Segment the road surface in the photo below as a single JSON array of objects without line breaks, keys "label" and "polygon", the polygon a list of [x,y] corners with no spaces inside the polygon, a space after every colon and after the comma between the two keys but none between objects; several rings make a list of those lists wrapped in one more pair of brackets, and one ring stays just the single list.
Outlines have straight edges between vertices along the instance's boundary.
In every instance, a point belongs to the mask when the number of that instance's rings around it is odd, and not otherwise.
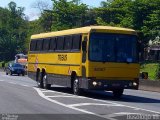
[{"label": "road surface", "polygon": [[56,86],[52,86],[52,89],[50,90],[41,89],[36,87],[36,82],[32,80],[26,76],[25,77],[21,76],[13,76],[7,75],[6,76],[4,72],[0,72],[0,120],[6,120],[7,118],[19,120],[52,120],[56,119],[56,120],[60,119],[64,120],[68,119],[69,120],[101,120],[105,119],[112,120],[124,120],[128,119],[133,120],[141,119],[146,120],[146,119],[150,120],[152,119],[156,120],[160,120],[160,93],[146,91],[136,90],[125,90],[123,95],[121,99],[115,99],[110,92],[96,91],[87,91],[81,96],[77,96],[73,95],[70,89],[63,87]]}]

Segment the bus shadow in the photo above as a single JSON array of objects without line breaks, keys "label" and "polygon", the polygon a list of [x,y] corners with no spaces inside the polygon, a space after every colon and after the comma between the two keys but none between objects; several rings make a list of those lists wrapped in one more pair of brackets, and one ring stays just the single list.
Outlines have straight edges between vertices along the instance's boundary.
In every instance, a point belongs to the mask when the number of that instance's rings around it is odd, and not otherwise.
[{"label": "bus shadow", "polygon": [[89,94],[87,96],[91,98],[99,99],[104,100],[120,101],[123,102],[138,103],[160,103],[160,99],[157,98],[157,99],[152,98],[146,97],[131,95],[125,95],[125,94],[120,98],[116,98],[112,96],[114,95],[110,92],[106,92],[100,91],[102,92],[98,91],[99,92],[95,91],[91,92],[90,91],[85,93],[85,94]]},{"label": "bus shadow", "polygon": [[[82,95],[83,96],[90,98],[102,100],[107,100],[118,101],[125,102],[140,103],[160,103],[160,99],[156,98],[158,99],[143,97],[142,96],[126,95],[124,94],[121,98],[117,98],[113,97],[112,92],[97,91],[85,90]],[[72,91],[72,89],[64,87],[52,87],[51,90],[59,92],[61,92],[69,94],[73,94]]]}]

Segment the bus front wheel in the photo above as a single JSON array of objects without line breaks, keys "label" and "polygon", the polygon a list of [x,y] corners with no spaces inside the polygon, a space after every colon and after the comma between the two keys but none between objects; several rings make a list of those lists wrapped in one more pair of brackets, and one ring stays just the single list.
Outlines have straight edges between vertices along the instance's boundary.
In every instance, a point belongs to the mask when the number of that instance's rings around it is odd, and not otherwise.
[{"label": "bus front wheel", "polygon": [[113,90],[113,96],[116,98],[120,98],[123,94],[124,89],[115,89],[117,90]]}]

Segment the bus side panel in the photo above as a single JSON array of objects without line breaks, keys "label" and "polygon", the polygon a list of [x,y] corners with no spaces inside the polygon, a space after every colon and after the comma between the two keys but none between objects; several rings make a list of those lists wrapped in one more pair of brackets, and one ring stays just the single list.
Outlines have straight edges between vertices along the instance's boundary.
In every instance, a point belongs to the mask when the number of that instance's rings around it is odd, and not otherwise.
[{"label": "bus side panel", "polygon": [[59,85],[71,87],[71,74],[74,70],[76,72],[77,76],[81,76],[81,53],[79,52],[67,53],[60,53],[56,52],[54,53],[44,53],[36,54],[34,53],[29,55],[28,64],[28,76],[33,79],[35,80],[36,76],[36,73],[37,69],[40,69],[41,72],[43,68],[45,70],[47,74],[48,80],[50,84],[54,84]]}]

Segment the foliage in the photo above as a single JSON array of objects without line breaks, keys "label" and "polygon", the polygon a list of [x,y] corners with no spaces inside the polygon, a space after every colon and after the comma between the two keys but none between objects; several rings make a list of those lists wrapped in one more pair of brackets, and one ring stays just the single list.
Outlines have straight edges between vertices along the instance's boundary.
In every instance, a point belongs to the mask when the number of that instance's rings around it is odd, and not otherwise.
[{"label": "foliage", "polygon": [[[158,76],[157,75],[159,67],[159,63],[143,63],[141,66],[140,72],[148,72],[148,78],[151,80],[156,80]],[[152,69],[151,70],[151,68],[152,68]]]},{"label": "foliage", "polygon": [[77,4],[77,1],[74,0],[74,1],[67,2],[66,0],[62,0],[56,1],[58,0],[52,0],[53,2],[53,13],[52,11],[53,19],[52,30],[59,30],[71,28],[83,26],[84,23],[85,25],[86,19],[86,14],[88,10],[88,9],[87,5],[83,4]]},{"label": "foliage", "polygon": [[27,51],[29,42],[30,35],[44,32],[62,30],[66,29],[79,27],[93,25],[107,25],[124,27],[136,29],[140,34],[141,44],[142,42],[143,46],[140,51],[143,52],[143,47],[147,47],[149,39],[154,39],[158,36],[160,36],[160,0],[106,0],[101,2],[101,6],[96,8],[96,7],[91,8],[85,4],[82,3],[81,0],[52,0],[53,8],[48,10],[46,6],[41,2],[37,4],[41,11],[41,15],[38,20],[30,21],[25,20],[24,9],[23,7],[17,7],[16,3],[12,2],[9,3],[8,8],[0,8],[0,60],[8,60],[13,59],[15,54],[19,52],[23,52]]},{"label": "foliage", "polygon": [[101,6],[96,8],[90,8],[79,0],[74,0],[70,1],[64,0],[52,0],[53,2],[53,9],[48,11],[43,11],[39,20],[39,25],[42,26],[44,32],[49,31],[53,31],[66,29],[84,26],[91,25],[105,25],[118,26],[123,27],[132,28],[143,34],[143,36],[141,33],[140,37],[142,41],[143,46],[145,47],[150,39],[154,39],[158,36],[160,35],[160,4],[160,0],[109,0],[103,1],[101,2]]},{"label": "foliage", "polygon": [[0,8],[0,43],[0,59],[3,60],[9,60],[14,59],[15,54],[19,52],[25,52],[25,44],[27,36],[28,24],[23,18],[24,18],[24,12],[23,14],[24,8],[15,6],[17,5],[15,4],[17,3],[11,2],[8,5],[8,9],[6,8]]}]

